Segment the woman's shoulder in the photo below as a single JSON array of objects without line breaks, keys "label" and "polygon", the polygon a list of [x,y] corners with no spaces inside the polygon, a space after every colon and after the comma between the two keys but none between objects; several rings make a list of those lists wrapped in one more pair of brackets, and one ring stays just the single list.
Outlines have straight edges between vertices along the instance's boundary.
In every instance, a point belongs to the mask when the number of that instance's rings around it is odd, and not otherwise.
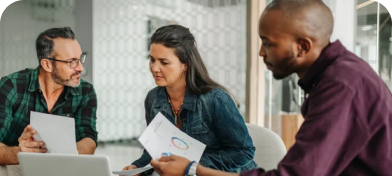
[{"label": "woman's shoulder", "polygon": [[153,103],[151,102],[158,97],[160,97],[159,94],[160,96],[163,92],[164,95],[165,91],[165,87],[160,87],[158,86],[154,88],[150,90],[149,90],[146,96],[146,101]]},{"label": "woman's shoulder", "polygon": [[218,104],[225,103],[230,103],[232,102],[236,105],[234,106],[238,106],[236,101],[234,97],[226,90],[221,88],[215,88],[208,92],[209,93],[204,94],[204,97],[210,101],[212,101],[214,103],[220,103]]},{"label": "woman's shoulder", "polygon": [[226,95],[224,94],[228,95],[226,91],[221,88],[215,88],[213,89],[208,92],[202,95],[206,96],[210,96],[214,97],[220,95]]},{"label": "woman's shoulder", "polygon": [[220,88],[215,88],[206,93],[201,95],[200,96],[201,99],[208,99],[209,101],[213,101],[218,98],[227,96],[230,97],[229,95],[224,89]]}]

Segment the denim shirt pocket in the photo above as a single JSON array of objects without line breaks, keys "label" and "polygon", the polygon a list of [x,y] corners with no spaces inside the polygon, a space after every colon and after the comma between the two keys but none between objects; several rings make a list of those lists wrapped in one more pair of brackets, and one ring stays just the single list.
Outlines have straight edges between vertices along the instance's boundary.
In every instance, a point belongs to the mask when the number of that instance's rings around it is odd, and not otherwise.
[{"label": "denim shirt pocket", "polygon": [[208,133],[209,129],[206,123],[201,120],[199,120],[197,121],[192,123],[191,126],[191,133],[194,135],[200,135]]},{"label": "denim shirt pocket", "polygon": [[192,123],[191,126],[191,136],[197,140],[203,143],[208,146],[212,144],[211,141],[214,139],[211,139],[210,134],[210,130],[207,124],[201,120],[199,120],[197,121]]}]

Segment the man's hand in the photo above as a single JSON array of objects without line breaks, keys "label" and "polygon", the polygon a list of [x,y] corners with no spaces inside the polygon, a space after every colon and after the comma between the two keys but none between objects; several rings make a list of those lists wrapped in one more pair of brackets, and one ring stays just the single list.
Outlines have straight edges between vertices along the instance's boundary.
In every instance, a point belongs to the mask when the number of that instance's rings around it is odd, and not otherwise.
[{"label": "man's hand", "polygon": [[24,130],[22,134],[18,140],[19,141],[19,145],[21,152],[29,152],[40,153],[44,153],[48,150],[45,148],[41,148],[45,146],[44,142],[38,142],[34,140],[33,135],[37,133],[37,131],[32,129],[30,125],[28,125]]},{"label": "man's hand", "polygon": [[[130,165],[125,167],[124,167],[122,171],[128,170],[132,170],[138,168],[134,165]],[[140,176],[140,174],[136,174],[138,175],[133,175],[136,176]],[[122,176],[124,175],[119,175]]]},{"label": "man's hand", "polygon": [[178,156],[173,155],[168,157],[163,157],[160,159],[154,159],[151,161],[151,165],[153,166],[155,171],[161,176],[184,176],[187,167],[190,163],[190,161],[188,159]]}]

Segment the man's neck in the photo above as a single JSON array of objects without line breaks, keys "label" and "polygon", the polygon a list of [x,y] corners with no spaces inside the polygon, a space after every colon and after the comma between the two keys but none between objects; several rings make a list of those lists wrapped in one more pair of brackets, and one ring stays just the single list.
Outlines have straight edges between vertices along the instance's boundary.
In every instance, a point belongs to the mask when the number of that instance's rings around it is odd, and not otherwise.
[{"label": "man's neck", "polygon": [[308,69],[304,70],[301,70],[297,72],[298,77],[301,79],[303,79],[305,76],[308,70]]},{"label": "man's neck", "polygon": [[305,62],[303,62],[301,69],[300,69],[296,72],[299,78],[302,79],[304,78],[306,74],[319,57],[320,57],[323,50],[326,46],[322,47],[318,47],[313,49],[312,53],[309,53],[309,55],[307,59],[305,59]]},{"label": "man's neck", "polygon": [[47,99],[52,99],[54,95],[55,96],[57,97],[63,92],[64,88],[64,85],[60,85],[56,83],[55,83],[51,77],[50,73],[40,70],[38,76],[38,77],[40,88],[43,93]]}]

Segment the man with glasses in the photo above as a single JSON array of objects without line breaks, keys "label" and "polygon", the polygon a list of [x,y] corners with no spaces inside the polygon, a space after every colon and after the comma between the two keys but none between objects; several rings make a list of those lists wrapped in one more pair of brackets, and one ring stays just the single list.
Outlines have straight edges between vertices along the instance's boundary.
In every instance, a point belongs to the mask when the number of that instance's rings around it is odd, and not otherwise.
[{"label": "man with glasses", "polygon": [[30,112],[33,111],[71,117],[75,118],[75,130],[78,154],[94,154],[97,140],[96,121],[97,100],[95,90],[91,84],[81,79],[81,74],[83,71],[83,64],[86,59],[86,54],[81,52],[81,48],[72,30],[68,27],[62,28],[51,28],[41,33],[36,40],[36,48],[39,65],[36,69],[27,69],[16,72],[4,77],[0,81],[0,169],[8,168],[8,175],[21,175],[20,170],[17,166],[10,166],[18,164],[17,152],[26,152],[45,153],[44,142],[38,142],[34,140],[33,135],[37,132],[30,127]]}]

